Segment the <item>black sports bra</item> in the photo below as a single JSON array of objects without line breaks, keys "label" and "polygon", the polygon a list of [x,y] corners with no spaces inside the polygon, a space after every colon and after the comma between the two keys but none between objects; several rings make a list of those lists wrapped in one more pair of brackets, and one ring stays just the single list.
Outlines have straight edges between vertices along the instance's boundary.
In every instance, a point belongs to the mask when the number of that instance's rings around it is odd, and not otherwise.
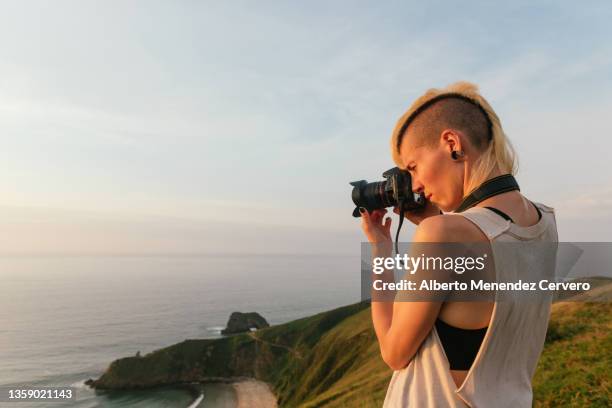
[{"label": "black sports bra", "polygon": [[[440,339],[449,362],[451,370],[469,370],[480,348],[480,346],[489,326],[477,329],[463,329],[450,325],[438,318],[437,317],[435,324]],[[512,219],[502,211],[492,207],[484,207],[494,212],[513,223]],[[532,202],[538,213],[538,222],[542,217],[541,210]]]},{"label": "black sports bra", "polygon": [[435,324],[438,334],[449,362],[451,370],[469,370],[477,354],[483,339],[489,326],[478,329],[464,329],[452,326],[437,318]]}]

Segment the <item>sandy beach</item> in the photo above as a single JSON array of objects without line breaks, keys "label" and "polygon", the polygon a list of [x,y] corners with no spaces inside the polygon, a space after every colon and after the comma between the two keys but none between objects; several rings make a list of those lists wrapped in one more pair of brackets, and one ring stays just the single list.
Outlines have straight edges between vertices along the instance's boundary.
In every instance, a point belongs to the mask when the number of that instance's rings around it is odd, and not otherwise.
[{"label": "sandy beach", "polygon": [[267,383],[255,380],[244,380],[232,384],[236,392],[237,398],[237,408],[276,408],[277,406],[276,398]]},{"label": "sandy beach", "polygon": [[267,383],[250,378],[243,377],[239,378],[225,379],[222,381],[201,384],[197,389],[197,396],[188,408],[202,408],[206,407],[225,408],[278,408],[276,397]]}]

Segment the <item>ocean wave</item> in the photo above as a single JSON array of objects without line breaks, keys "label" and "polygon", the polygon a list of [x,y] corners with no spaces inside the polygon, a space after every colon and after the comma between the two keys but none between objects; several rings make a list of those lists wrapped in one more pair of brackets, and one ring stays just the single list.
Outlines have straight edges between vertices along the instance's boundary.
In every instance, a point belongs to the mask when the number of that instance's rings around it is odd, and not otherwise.
[{"label": "ocean wave", "polygon": [[204,393],[202,393],[187,407],[190,408],[197,408],[201,401],[202,402],[204,398]]},{"label": "ocean wave", "polygon": [[223,326],[212,326],[210,327],[206,327],[205,330],[212,332],[216,334],[221,334],[221,331],[226,328]]},{"label": "ocean wave", "polygon": [[86,380],[87,382],[87,377],[86,379],[80,380],[69,385],[72,387],[79,389],[89,389],[89,388],[85,383]]}]

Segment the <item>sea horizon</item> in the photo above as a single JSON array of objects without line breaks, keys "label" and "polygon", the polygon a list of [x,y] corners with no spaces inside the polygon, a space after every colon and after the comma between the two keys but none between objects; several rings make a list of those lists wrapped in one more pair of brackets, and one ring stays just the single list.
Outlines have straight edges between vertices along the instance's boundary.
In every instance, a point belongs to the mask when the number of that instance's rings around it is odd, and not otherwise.
[{"label": "sea horizon", "polygon": [[[0,386],[34,385],[43,386],[72,386],[76,388],[77,399],[57,406],[78,407],[164,406],[168,400],[176,407],[191,405],[193,395],[181,389],[153,390],[149,392],[98,394],[82,383],[89,378],[97,378],[113,360],[138,353],[145,354],[190,338],[219,338],[232,311],[259,312],[272,326],[359,301],[359,256],[262,255],[225,257],[218,255],[179,256],[175,255],[89,256],[82,255],[0,256],[0,276],[3,282],[0,295],[0,315],[7,324],[2,330]],[[207,406],[205,398],[200,406]]]}]

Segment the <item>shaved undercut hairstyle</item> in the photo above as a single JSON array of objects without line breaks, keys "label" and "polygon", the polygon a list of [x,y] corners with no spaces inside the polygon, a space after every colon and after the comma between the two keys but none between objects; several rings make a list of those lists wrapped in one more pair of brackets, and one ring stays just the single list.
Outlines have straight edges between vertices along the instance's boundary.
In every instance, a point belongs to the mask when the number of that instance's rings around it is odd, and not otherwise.
[{"label": "shaved undercut hairstyle", "polygon": [[444,130],[449,129],[460,131],[467,137],[469,142],[479,154],[471,174],[466,195],[487,179],[497,166],[502,173],[515,175],[518,169],[518,162],[515,151],[502,129],[500,120],[487,101],[479,94],[476,85],[466,82],[457,82],[443,89],[430,89],[413,103],[406,113],[399,119],[392,134],[391,143],[392,157],[398,167],[404,168],[399,153],[401,144],[410,128],[410,137],[414,139],[414,146],[435,147],[439,142],[439,137]]}]

